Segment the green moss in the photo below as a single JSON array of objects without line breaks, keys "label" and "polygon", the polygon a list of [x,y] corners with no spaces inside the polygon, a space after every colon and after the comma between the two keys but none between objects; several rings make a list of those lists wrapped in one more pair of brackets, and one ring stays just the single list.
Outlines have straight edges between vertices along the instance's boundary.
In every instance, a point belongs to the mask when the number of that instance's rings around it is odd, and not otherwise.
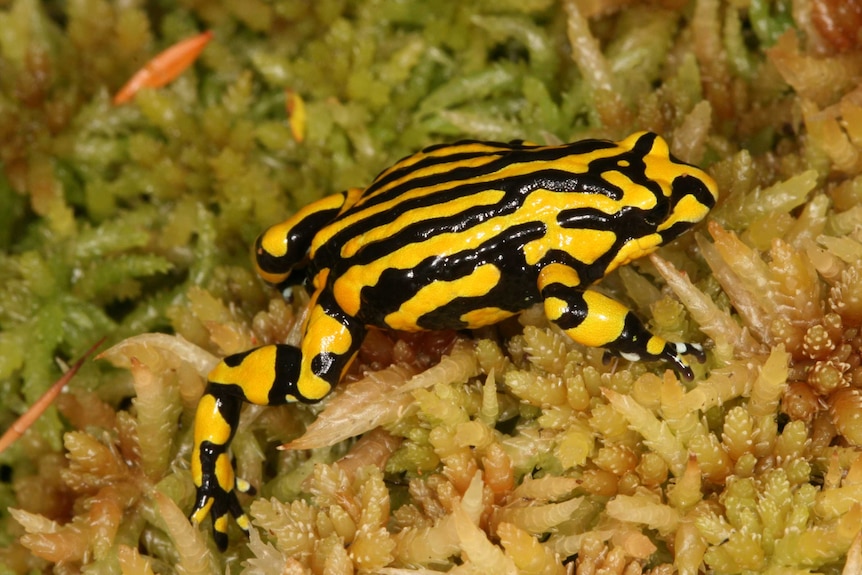
[{"label": "green moss", "polygon": [[[548,0],[455,1],[387,0],[110,2],[106,0],[0,1],[0,427],[5,428],[61,374],[61,366],[105,335],[110,343],[142,332],[175,330],[214,348],[199,318],[191,318],[189,293],[200,289],[249,324],[274,295],[253,278],[248,247],[261,230],[325,194],[366,184],[389,163],[427,144],[467,137],[554,142],[592,135],[615,137],[636,129],[654,129],[672,135],[707,96],[712,120],[702,143],[704,160],[720,183],[723,199],[713,216],[731,230],[767,225],[768,214],[784,212],[783,228],[757,234],[771,240],[790,228],[790,219],[822,187],[842,205],[826,214],[829,233],[852,233],[858,191],[829,188],[837,179],[826,153],[787,134],[800,132],[793,94],[764,53],[793,22],[789,1],[752,0],[747,8],[716,3],[717,21],[695,27],[691,6],[673,11],[652,6],[587,16],[620,104],[598,101],[572,58],[563,6]],[[601,398],[602,388],[622,389],[647,366],[613,377],[593,367],[577,367],[591,401],[590,431],[572,432],[555,453],[552,440],[541,444],[546,407],[520,400],[541,392],[531,377],[523,380],[517,394],[508,393],[497,372],[501,410],[508,414],[496,436],[513,461],[516,475],[562,473],[607,439],[624,441],[632,432]],[[386,466],[389,474],[425,477],[438,472],[442,461],[431,440],[445,441],[455,425],[481,417],[479,388],[457,387],[417,392],[420,411],[391,426],[391,433],[407,438]],[[20,505],[15,487],[39,474],[32,452],[62,457],[62,436],[73,425],[54,407],[39,420],[28,439],[2,455],[4,479],[0,486],[0,565],[21,529],[3,510]],[[167,87],[141,90],[127,105],[113,106],[111,96],[149,58],[183,38],[209,28],[216,36],[193,66]],[[331,462],[347,448],[345,444],[306,455],[268,454],[264,493],[286,499],[303,496],[303,484],[316,462]],[[129,375],[96,362],[80,372],[71,388],[91,390],[125,418],[109,436],[128,434]],[[651,305],[654,324],[674,339],[698,339],[697,328],[679,303],[654,289],[632,294],[644,314]],[[724,500],[734,503],[728,518],[735,528],[754,528],[763,496],[751,478],[732,484]],[[728,298],[684,243],[669,254],[723,310],[730,307]],[[295,140],[285,108],[285,90],[299,94],[308,110],[303,140]],[[182,471],[164,478],[158,488],[188,506],[188,476]],[[156,521],[150,501],[119,531],[134,545],[147,521]],[[245,433],[235,444],[242,461],[259,459],[257,435]],[[732,554],[752,544],[742,539],[707,556],[715,564],[732,565]],[[150,528],[150,554],[170,556],[166,536]],[[696,34],[713,25],[718,46],[696,45]],[[589,520],[572,519],[580,531],[601,513],[601,505],[580,510]],[[711,431],[720,429],[725,410],[719,406],[706,413]],[[58,515],[72,514],[76,493],[68,496]],[[621,277],[630,291],[649,278]],[[94,569],[109,571],[116,555],[107,555]],[[187,445],[187,424],[175,443]],[[601,353],[584,354],[597,367]]]}]

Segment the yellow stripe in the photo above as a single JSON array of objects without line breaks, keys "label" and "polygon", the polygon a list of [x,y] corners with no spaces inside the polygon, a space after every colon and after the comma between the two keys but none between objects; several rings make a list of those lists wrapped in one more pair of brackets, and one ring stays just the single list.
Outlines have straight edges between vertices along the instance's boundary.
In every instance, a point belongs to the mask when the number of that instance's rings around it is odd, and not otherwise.
[{"label": "yellow stripe", "polygon": [[700,221],[706,216],[709,211],[708,207],[700,203],[695,197],[688,195],[681,199],[677,204],[672,214],[657,227],[657,231],[662,231],[669,228],[679,222],[695,223]]},{"label": "yellow stripe", "polygon": [[391,173],[401,170],[405,170],[405,176],[378,190],[368,197],[374,197],[413,178],[413,174],[422,173],[426,175],[451,170],[454,165],[450,162],[442,162],[435,166],[430,166],[422,171],[409,170],[411,167],[428,158],[447,158],[455,155],[475,153],[488,155],[479,157],[469,160],[460,160],[457,165],[480,166],[496,159],[507,152],[507,148],[498,148],[479,142],[466,144],[445,146],[430,152],[421,151],[400,160],[395,164],[385,170],[377,177],[375,181],[387,178]]},{"label": "yellow stripe", "polygon": [[[524,165],[532,168],[525,169],[524,172],[534,172],[547,169],[561,170],[576,175],[588,173],[590,171],[589,164],[595,160],[615,157],[622,152],[627,150],[619,146],[611,146],[607,148],[594,150],[590,152],[577,154],[573,153],[555,160],[541,161],[535,161]],[[559,146],[556,148],[561,148],[566,146]]]},{"label": "yellow stripe", "polygon": [[407,170],[403,176],[388,183],[365,198],[372,198],[385,193],[391,189],[402,185],[417,178],[428,177],[443,173],[449,172],[454,168],[478,168],[488,164],[498,159],[500,155],[506,153],[507,149],[485,150],[478,146],[469,146],[453,150],[446,150],[444,154],[418,154],[409,158],[414,161],[397,164],[379,176],[377,180],[383,179],[391,172],[407,168],[429,157],[443,157],[455,154],[468,153],[475,150],[480,153],[490,151],[491,155],[479,156],[474,158],[458,160],[457,163],[443,162],[417,169]]},{"label": "yellow stripe", "polygon": [[290,273],[269,273],[257,266],[255,266],[257,275],[264,281],[270,284],[277,285],[284,281],[289,277]]},{"label": "yellow stripe", "polygon": [[467,328],[472,329],[492,325],[515,315],[513,312],[500,309],[496,307],[489,307],[472,310],[466,313],[461,316],[460,320],[465,323]]},{"label": "yellow stripe", "polygon": [[484,295],[498,283],[501,276],[499,269],[492,264],[486,264],[477,267],[470,275],[448,282],[436,281],[422,288],[411,298],[402,304],[398,310],[386,316],[385,321],[387,325],[394,329],[414,331],[421,316],[444,306],[457,297],[476,297]]},{"label": "yellow stripe", "polygon": [[288,245],[287,237],[292,229],[298,225],[305,219],[317,212],[340,209],[345,202],[345,196],[341,194],[333,194],[316,201],[302,208],[286,220],[267,229],[261,236],[261,247],[269,254],[275,257],[281,257],[287,253]]},{"label": "yellow stripe", "polygon": [[553,192],[545,190],[535,190],[527,199],[524,206],[516,213],[520,223],[531,219],[545,223],[547,230],[545,236],[527,243],[524,247],[524,254],[528,265],[537,265],[550,249],[562,250],[584,263],[590,264],[603,255],[611,248],[617,236],[612,231],[566,228],[559,225],[556,217],[561,211],[569,209],[592,208],[608,214],[614,214],[620,209],[620,203],[600,194],[577,194]]},{"label": "yellow stripe", "polygon": [[[465,180],[449,180],[440,184],[422,187],[415,187],[385,202],[369,206],[335,222],[323,230],[316,236],[311,250],[315,252],[335,234],[359,222],[382,216],[382,221],[388,221],[385,215],[396,207],[408,201],[425,198],[439,192],[458,187],[463,184]],[[402,178],[376,191],[373,195],[362,197],[363,202],[379,195],[384,194],[400,183],[418,179],[426,175],[430,175],[439,171],[449,171],[454,167],[448,163],[443,170],[439,166],[432,169],[422,169],[409,173]],[[470,184],[482,182],[498,180],[502,171],[489,174],[483,177],[469,178]],[[458,167],[463,166],[459,162]]]},{"label": "yellow stripe", "polygon": [[[539,221],[548,222],[550,237],[546,236],[529,243],[526,256],[530,265],[537,263],[550,247],[564,249],[585,263],[591,263],[607,251],[615,239],[615,233],[608,231],[568,229],[558,226],[553,215],[563,209],[585,205],[603,206],[610,201],[604,196],[577,194],[578,204],[572,203],[572,195],[541,190],[536,190],[529,195],[524,205],[513,213],[489,219],[462,232],[437,234],[422,241],[409,244],[393,251],[389,256],[362,266],[352,266],[334,282],[334,292],[338,303],[347,314],[356,315],[360,308],[360,291],[362,287],[376,285],[382,273],[388,269],[410,270],[432,254],[441,257],[445,257],[507,233],[509,228],[520,224]],[[620,204],[611,201],[612,208],[609,213],[614,213]]]},{"label": "yellow stripe", "polygon": [[539,274],[538,281],[538,286],[540,287],[548,285],[552,283],[559,283],[571,287],[578,287],[581,281],[576,271],[570,267],[559,263],[553,263],[544,267]]},{"label": "yellow stripe", "polygon": [[[625,306],[593,290],[585,290],[583,296],[588,308],[588,312],[583,322],[576,327],[566,330],[567,335],[577,342],[592,347],[602,347],[615,340],[623,333],[625,317],[628,311]],[[552,303],[553,311],[559,317],[562,306],[558,300]],[[548,304],[546,299],[546,310]]]},{"label": "yellow stripe", "polygon": [[[623,190],[623,196],[617,204],[617,209],[626,206],[634,207],[646,210],[651,210],[655,208],[657,204],[657,200],[654,192],[641,185],[635,184],[625,172],[615,171],[608,171],[601,173],[601,177],[611,184],[618,187]],[[658,182],[665,197],[670,197],[670,188],[666,183]]]},{"label": "yellow stripe", "polygon": [[[299,379],[296,383],[296,389],[303,398],[309,400],[316,400],[324,397],[331,391],[331,384],[315,374],[312,365],[314,358],[322,353],[333,353],[339,356],[346,356],[353,348],[353,339],[348,329],[337,320],[326,314],[321,306],[315,305],[311,311],[303,338],[302,353],[302,361]],[[333,382],[341,378],[341,373],[333,374]],[[346,361],[343,371],[351,361]]]},{"label": "yellow stripe", "polygon": [[[672,162],[669,157],[669,149],[665,139],[657,137],[650,152],[645,158],[645,174],[649,179],[658,183],[662,188],[665,194],[669,197],[673,180],[682,176],[689,176],[698,180],[705,185],[710,194],[717,200],[718,196],[718,186],[712,177],[700,168],[691,165]],[[687,196],[676,205],[673,215],[658,227],[658,232],[670,227],[675,223],[682,221],[694,223],[703,219],[709,209],[691,196]],[[639,135],[635,134],[627,138],[626,142]]]},{"label": "yellow stripe", "polygon": [[243,514],[236,518],[236,523],[242,530],[246,531],[250,531],[250,522],[248,516]]},{"label": "yellow stripe", "polygon": [[[546,169],[562,170],[574,175],[588,173],[589,163],[595,159],[616,156],[621,150],[617,146],[584,154],[574,154],[550,161],[535,161],[509,165],[495,172],[479,176],[449,181],[436,185],[413,189],[392,199],[356,212],[345,218],[341,219],[324,229],[316,236],[312,249],[313,254],[337,233],[359,222],[384,215],[382,220],[386,221],[385,214],[405,202],[416,199],[423,198],[448,189],[456,188],[466,182],[476,184],[527,175]],[[422,176],[445,171],[450,171],[454,168],[474,165],[473,161],[463,161],[456,164],[447,164],[409,172],[402,178],[378,190],[371,196],[362,197],[362,201],[385,193],[392,188],[400,184],[419,180]],[[592,207],[594,201],[603,206],[598,208],[608,213],[615,213],[619,208],[619,203],[598,194],[563,194],[556,194],[565,196],[569,203],[562,207]],[[464,198],[465,207],[470,205],[472,195]],[[479,164],[490,161],[486,156]]]},{"label": "yellow stripe", "polygon": [[192,514],[191,519],[193,523],[198,524],[202,523],[207,516],[209,514],[214,502],[214,499],[210,497],[206,501],[203,507],[197,510]]},{"label": "yellow stripe", "polygon": [[[396,250],[387,257],[364,266],[353,266],[335,280],[333,289],[337,302],[348,315],[356,315],[361,307],[360,292],[362,287],[376,285],[382,273],[388,269],[412,269],[431,254],[444,257],[465,248],[465,233],[439,233],[422,242],[407,245]],[[506,232],[493,222],[499,218],[495,218],[471,229],[470,236],[487,239]]]},{"label": "yellow stripe", "polygon": [[537,264],[549,249],[562,250],[585,264],[591,264],[610,250],[616,240],[616,233],[609,231],[603,231],[588,229],[565,229],[555,225],[544,238],[537,239],[525,245],[524,251],[528,265]]},{"label": "yellow stripe", "polygon": [[217,458],[214,469],[215,469],[215,476],[222,490],[230,493],[234,488],[234,470],[230,458],[227,453],[221,453]]},{"label": "yellow stripe", "polygon": [[314,374],[311,370],[310,361],[304,363],[302,371],[299,380],[296,385],[299,393],[304,400],[315,401],[321,399],[327,395],[331,389],[331,385],[325,380]]},{"label": "yellow stripe", "polygon": [[365,245],[392,237],[396,233],[413,223],[434,218],[454,216],[460,214],[466,209],[486,205],[493,205],[499,202],[505,194],[498,190],[489,190],[484,192],[473,194],[466,198],[457,198],[453,200],[407,211],[395,219],[373,229],[364,234],[345,243],[341,250],[341,257],[346,259],[353,256]]},{"label": "yellow stripe", "polygon": [[259,405],[265,405],[269,404],[268,394],[275,379],[275,368],[276,350],[275,346],[264,346],[253,351],[238,365],[232,368],[223,362],[219,363],[213,371],[209,374],[208,378],[211,382],[225,384],[234,384],[240,386],[247,401]]},{"label": "yellow stripe", "polygon": [[348,329],[336,319],[326,314],[319,305],[312,309],[303,340],[303,361],[309,350],[315,355],[322,352],[328,352],[343,355],[350,351],[352,344],[352,338]]},{"label": "yellow stripe", "polygon": [[620,247],[611,263],[608,266],[605,273],[609,273],[619,267],[655,251],[662,243],[663,239],[657,232],[640,238],[636,238],[631,240]]},{"label": "yellow stripe", "polygon": [[[221,415],[218,409],[216,399],[213,395],[205,394],[198,403],[195,420],[194,436],[195,438],[195,445],[200,445],[204,440],[219,445],[223,445],[227,442],[230,435],[230,427]],[[197,461],[197,456],[192,461]]]},{"label": "yellow stripe", "polygon": [[213,525],[214,530],[219,533],[228,533],[228,518],[227,514],[224,514],[219,517],[214,518]]},{"label": "yellow stripe", "polygon": [[203,483],[203,474],[202,465],[200,457],[200,447],[201,443],[195,440],[190,463],[190,471],[192,475],[194,485],[197,487],[201,487]]},{"label": "yellow stripe", "polygon": [[648,353],[654,356],[659,356],[663,351],[667,343],[664,339],[657,336],[652,336],[647,342],[645,348]]}]

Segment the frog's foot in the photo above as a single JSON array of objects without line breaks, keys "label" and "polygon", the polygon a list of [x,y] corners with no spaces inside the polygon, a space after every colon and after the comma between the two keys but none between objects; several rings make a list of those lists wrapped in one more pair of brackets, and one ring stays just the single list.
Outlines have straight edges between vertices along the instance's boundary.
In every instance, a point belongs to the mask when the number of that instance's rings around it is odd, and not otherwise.
[{"label": "frog's foot", "polygon": [[701,344],[665,342],[654,336],[650,342],[663,341],[661,348],[657,353],[648,352],[644,353],[619,351],[615,352],[606,351],[603,357],[603,361],[606,365],[614,355],[618,356],[629,361],[656,360],[662,360],[670,362],[686,381],[690,381],[695,377],[688,363],[682,356],[691,355],[700,363],[705,363],[706,355]]},{"label": "frog's foot", "polygon": [[250,527],[250,522],[248,517],[244,512],[238,500],[237,492],[253,495],[257,491],[247,481],[237,478],[234,487],[228,491],[216,482],[212,482],[198,487],[195,505],[190,515],[192,522],[196,524],[201,524],[208,514],[211,514],[213,526],[213,538],[218,548],[222,551],[226,549],[228,541],[228,515],[232,516],[240,528],[248,535]]}]

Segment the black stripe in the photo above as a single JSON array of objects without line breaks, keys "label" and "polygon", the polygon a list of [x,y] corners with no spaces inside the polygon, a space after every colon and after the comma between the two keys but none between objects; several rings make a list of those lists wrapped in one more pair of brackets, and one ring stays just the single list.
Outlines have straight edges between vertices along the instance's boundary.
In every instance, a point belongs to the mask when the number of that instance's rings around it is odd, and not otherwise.
[{"label": "black stripe", "polygon": [[[443,233],[468,233],[469,229],[495,217],[505,217],[518,209],[519,203],[506,198],[496,204],[474,206],[455,214],[416,221],[400,229],[389,237],[366,244],[355,254],[340,265],[333,265],[335,273],[354,265],[367,265],[411,244],[418,243]],[[351,237],[363,231],[352,229],[344,230],[344,238]],[[373,227],[366,230],[378,227],[381,223],[377,221]],[[340,243],[341,238],[332,238]]]},{"label": "black stripe", "polygon": [[659,137],[655,132],[644,132],[638,139],[633,149],[643,156],[649,154],[653,147],[655,140]]},{"label": "black stripe", "polygon": [[[604,277],[609,263],[612,258],[606,259],[604,256],[595,262],[589,264],[582,262],[567,252],[560,249],[550,249],[546,254],[544,258],[539,262],[538,267],[541,268],[552,263],[557,263],[570,268],[575,271],[579,280],[579,286],[584,288],[596,282]],[[615,254],[616,243],[610,251]]]},{"label": "black stripe", "polygon": [[[515,165],[539,162],[553,162],[567,156],[585,154],[599,150],[615,147],[615,143],[604,140],[583,140],[578,142],[557,146],[526,146],[522,144],[485,143],[481,145],[495,147],[485,152],[473,154],[455,154],[439,157],[424,158],[414,164],[400,168],[397,164],[382,174],[369,186],[356,206],[356,209],[379,204],[401,196],[412,189],[441,186],[451,182],[461,182],[485,176]],[[452,163],[452,168],[427,177],[409,178],[401,184],[386,188],[391,182],[417,171],[423,167],[440,166]],[[483,165],[466,167],[459,165],[465,159],[486,156],[497,156]],[[525,176],[535,172],[527,170]]]},{"label": "black stripe", "polygon": [[[611,187],[610,183],[601,176],[608,172],[619,172],[626,176],[633,184],[643,187],[652,193],[656,200],[656,206],[643,216],[656,226],[670,214],[671,205],[670,200],[663,194],[660,184],[646,176],[646,157],[652,150],[655,141],[658,136],[653,133],[645,133],[637,141],[630,151],[624,151],[614,156],[607,158],[597,158],[589,163],[589,174],[598,174],[596,185]],[[624,166],[620,166],[621,161],[628,164]]]},{"label": "black stripe", "polygon": [[[452,144],[443,144],[426,148],[416,155],[420,155],[446,148],[452,148],[453,152],[449,154],[429,155],[409,163],[406,161],[413,159],[415,155],[407,156],[403,158],[379,174],[364,192],[359,203],[363,205],[372,205],[390,200],[404,192],[403,185],[390,188],[396,180],[407,177],[409,182],[405,182],[407,189],[413,189],[411,174],[424,169],[439,167],[450,163],[453,167],[448,170],[442,170],[443,175],[451,177],[452,173],[462,163],[466,161],[488,156],[490,164],[494,157],[499,157],[511,151],[509,145],[466,140]],[[464,145],[477,146],[482,149],[466,151],[457,151]],[[481,175],[480,167],[468,167],[467,170],[476,170],[476,174]]]},{"label": "black stripe", "polygon": [[553,321],[562,329],[566,330],[578,327],[586,318],[588,314],[588,307],[583,296],[583,290],[555,282],[544,286],[541,293],[543,299],[556,298],[566,302],[567,306],[566,310],[559,318]]},{"label": "black stripe", "polygon": [[255,348],[242,352],[230,355],[231,356],[224,357],[222,361],[229,367],[233,368],[239,366],[248,355],[255,351]]},{"label": "black stripe", "polygon": [[[327,243],[332,246],[340,246],[413,210],[436,206],[491,190],[500,190],[506,194],[497,204],[474,206],[456,214],[437,218],[428,218],[405,226],[386,239],[364,245],[349,261],[349,265],[367,264],[400,248],[440,233],[464,231],[491,218],[511,214],[522,206],[531,192],[539,189],[562,193],[593,193],[605,195],[615,200],[620,200],[623,191],[588,175],[574,175],[558,169],[548,169],[486,182],[453,182],[451,187],[439,190],[429,195],[403,201],[386,212],[363,218],[338,231]],[[320,260],[339,252],[331,250],[318,250],[317,257],[320,267],[337,267],[337,262]],[[599,218],[595,222],[604,222],[608,217],[601,212],[592,210]],[[560,216],[565,218],[572,210],[565,210]],[[599,228],[600,223],[594,223],[591,227]]]},{"label": "black stripe", "polygon": [[425,329],[439,329],[464,327],[456,319],[465,312],[484,307],[497,307],[513,311],[520,311],[538,299],[537,280],[539,267],[527,265],[523,253],[523,246],[530,241],[541,238],[545,232],[545,226],[540,222],[531,222],[508,228],[505,234],[490,238],[474,248],[464,250],[444,257],[430,256],[409,270],[387,269],[381,275],[376,285],[362,287],[361,302],[374,302],[374,306],[361,308],[359,315],[362,321],[367,324],[386,327],[384,319],[387,315],[398,310],[402,304],[412,298],[418,290],[437,281],[449,282],[472,274],[477,267],[484,264],[493,264],[500,270],[501,276],[500,280],[487,295],[480,298],[457,298],[461,303],[442,307],[434,312],[434,317],[425,319],[419,326]]},{"label": "black stripe", "polygon": [[635,207],[625,206],[612,215],[593,208],[577,208],[561,211],[556,219],[561,226],[568,229],[593,229],[601,231],[613,231],[617,236],[618,244],[621,245],[635,238],[645,237],[655,231],[656,224],[652,221],[653,211],[640,209]]},{"label": "black stripe", "polygon": [[420,317],[417,322],[421,328],[431,330],[438,329],[458,329],[466,327],[466,323],[460,320],[463,315],[476,310],[486,308],[495,308],[514,313],[522,311],[540,300],[536,283],[536,274],[531,273],[514,274],[503,270],[501,278],[484,296],[457,297]]},{"label": "black stripe", "polygon": [[222,418],[227,422],[231,429],[231,433],[229,438],[225,443],[225,450],[235,432],[241,406],[241,402],[237,399],[247,400],[242,388],[238,385],[234,384],[223,384],[210,382],[207,387],[205,393],[212,396],[215,400],[218,411]]},{"label": "black stripe", "polygon": [[[294,265],[304,259],[315,235],[324,227],[337,217],[341,207],[326,210],[322,210],[308,215],[289,230],[289,234],[286,239],[287,249],[283,256],[274,256],[261,247],[263,235],[258,237],[255,243],[255,255],[257,264],[260,269],[268,273],[279,274],[287,273]],[[347,195],[343,191],[341,195]]]},{"label": "black stripe", "polygon": [[319,353],[312,358],[311,365],[311,369],[314,374],[325,379],[329,379],[328,375],[334,373],[340,374],[339,363],[340,356],[331,352],[327,352],[323,353]]},{"label": "black stripe", "polygon": [[640,320],[630,310],[625,316],[623,329],[617,339],[608,344],[608,348],[617,353],[631,353],[636,354],[642,357],[650,357],[658,360],[660,355],[653,356],[647,353],[646,345],[652,335],[644,326]]},{"label": "black stripe", "polygon": [[[377,176],[363,194],[363,196],[369,196],[384,188],[394,181],[409,175],[413,172],[449,163],[456,164],[465,161],[487,156],[494,156],[509,151],[508,145],[502,144],[498,147],[494,147],[493,144],[475,141],[464,141],[453,144],[443,144],[426,148],[417,154],[404,157],[390,167],[386,169]],[[417,155],[421,155],[449,147],[453,149],[452,154],[434,155],[428,155],[407,165],[406,161]],[[484,147],[488,148],[461,152],[457,151],[458,147],[465,144]]]},{"label": "black stripe", "polygon": [[684,175],[676,177],[672,183],[672,197],[678,200],[685,196],[690,195],[694,197],[699,203],[711,209],[715,204],[716,198],[701,180],[691,175]]},{"label": "black stripe", "polygon": [[298,393],[297,384],[300,374],[300,369],[302,358],[302,351],[297,347],[284,344],[276,344],[276,349],[274,371],[274,380],[271,385],[268,395],[268,405],[281,405],[287,402],[287,396],[291,395],[302,401],[302,396]]}]

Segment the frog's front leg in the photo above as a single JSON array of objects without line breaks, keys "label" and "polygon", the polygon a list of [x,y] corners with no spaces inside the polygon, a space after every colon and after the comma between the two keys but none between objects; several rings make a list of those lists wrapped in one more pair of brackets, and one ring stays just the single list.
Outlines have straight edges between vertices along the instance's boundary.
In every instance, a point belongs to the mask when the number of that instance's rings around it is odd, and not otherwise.
[{"label": "frog's front leg", "polygon": [[682,356],[693,355],[702,363],[706,358],[703,350],[699,344],[669,342],[649,332],[635,314],[618,302],[594,290],[580,287],[578,274],[570,267],[560,264],[550,264],[540,272],[538,284],[547,317],[563,329],[567,335],[577,342],[593,347],[602,347],[628,360],[669,360],[687,380],[693,379],[693,372]]},{"label": "frog's front leg", "polygon": [[248,532],[250,524],[237,499],[236,491],[247,492],[251,490],[249,484],[237,479],[228,449],[237,427],[242,403],[248,402],[260,405],[277,405],[295,401],[315,402],[325,397],[349,366],[362,342],[365,327],[341,310],[328,291],[318,291],[314,297],[301,349],[290,345],[272,344],[224,358],[209,374],[207,388],[199,404],[196,415],[191,472],[198,496],[190,518],[196,523],[202,522],[208,514],[212,514],[215,542],[221,550],[227,547],[228,514],[233,516],[239,527]]}]

